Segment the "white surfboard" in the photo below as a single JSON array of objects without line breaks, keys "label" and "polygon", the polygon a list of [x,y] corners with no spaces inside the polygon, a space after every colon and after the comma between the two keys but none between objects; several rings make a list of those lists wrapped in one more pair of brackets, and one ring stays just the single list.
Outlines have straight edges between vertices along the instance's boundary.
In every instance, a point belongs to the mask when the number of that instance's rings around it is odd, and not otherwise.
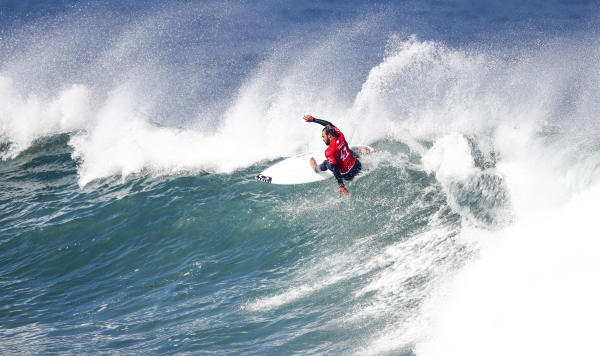
[{"label": "white surfboard", "polygon": [[[320,151],[305,153],[292,157],[286,159],[268,168],[256,176],[257,180],[268,183],[286,185],[309,183],[324,180],[328,178],[333,177],[333,173],[329,170],[322,172],[316,173],[310,165],[310,158],[313,156],[319,165],[325,160],[324,149]],[[375,151],[372,147],[362,145],[352,146],[351,150],[360,157],[368,155]]]}]

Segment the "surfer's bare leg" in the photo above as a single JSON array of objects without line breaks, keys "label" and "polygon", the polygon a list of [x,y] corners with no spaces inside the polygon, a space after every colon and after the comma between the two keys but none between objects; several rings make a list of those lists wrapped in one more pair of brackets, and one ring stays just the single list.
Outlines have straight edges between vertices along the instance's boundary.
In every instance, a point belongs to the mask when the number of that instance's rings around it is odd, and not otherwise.
[{"label": "surfer's bare leg", "polygon": [[312,168],[315,172],[318,172],[316,168],[317,164],[315,159],[312,156],[310,159],[310,164]]}]

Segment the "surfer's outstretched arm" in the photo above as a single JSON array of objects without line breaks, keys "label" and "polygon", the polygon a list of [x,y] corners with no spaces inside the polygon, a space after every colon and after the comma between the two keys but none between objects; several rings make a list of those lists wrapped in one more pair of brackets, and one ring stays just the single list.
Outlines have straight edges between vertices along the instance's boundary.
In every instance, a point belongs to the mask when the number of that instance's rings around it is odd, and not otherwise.
[{"label": "surfer's outstretched arm", "polygon": [[332,126],[336,126],[333,124],[325,120],[317,119],[310,115],[305,115],[304,118],[305,121],[310,122],[314,122],[319,124],[323,126],[331,125]]},{"label": "surfer's outstretched arm", "polygon": [[335,127],[335,125],[330,122],[326,121],[327,120],[322,120],[314,118],[313,117],[313,122],[317,123],[323,126],[325,126],[329,125],[333,127]]}]

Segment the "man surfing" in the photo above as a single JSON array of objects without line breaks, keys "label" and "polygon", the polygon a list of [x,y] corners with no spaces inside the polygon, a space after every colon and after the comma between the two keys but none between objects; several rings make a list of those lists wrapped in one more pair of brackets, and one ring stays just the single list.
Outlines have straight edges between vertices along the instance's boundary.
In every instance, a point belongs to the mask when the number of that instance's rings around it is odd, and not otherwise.
[{"label": "man surfing", "polygon": [[349,195],[349,191],[345,188],[343,180],[352,180],[357,173],[361,170],[361,163],[350,149],[342,132],[330,122],[317,119],[310,115],[306,115],[303,117],[306,122],[314,122],[324,126],[322,133],[323,141],[328,148],[325,151],[326,160],[318,166],[313,156],[310,160],[310,165],[317,173],[329,169],[332,171],[338,183],[340,194]]}]

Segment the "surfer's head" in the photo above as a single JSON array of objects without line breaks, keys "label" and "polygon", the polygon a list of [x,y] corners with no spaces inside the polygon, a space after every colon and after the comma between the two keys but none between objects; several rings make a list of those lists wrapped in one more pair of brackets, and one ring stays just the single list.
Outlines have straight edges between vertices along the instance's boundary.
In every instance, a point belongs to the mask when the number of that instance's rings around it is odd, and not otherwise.
[{"label": "surfer's head", "polygon": [[339,135],[333,126],[329,125],[326,125],[322,131],[322,137],[324,142],[327,147],[330,143],[331,139],[336,138],[334,137],[339,137]]}]

